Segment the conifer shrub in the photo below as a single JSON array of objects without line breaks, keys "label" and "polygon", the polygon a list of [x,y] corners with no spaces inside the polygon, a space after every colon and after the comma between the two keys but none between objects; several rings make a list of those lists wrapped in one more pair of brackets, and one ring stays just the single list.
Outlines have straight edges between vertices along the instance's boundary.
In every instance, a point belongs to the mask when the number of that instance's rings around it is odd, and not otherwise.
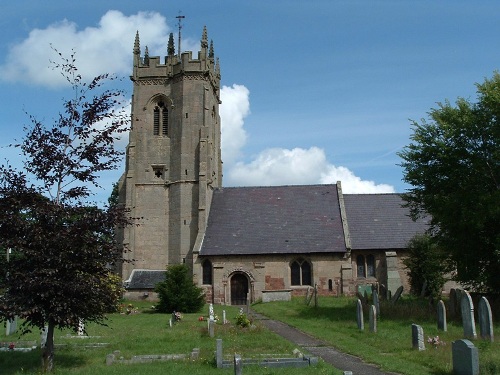
[{"label": "conifer shrub", "polygon": [[200,311],[205,303],[205,298],[203,290],[195,285],[190,274],[189,269],[186,265],[181,264],[179,265],[171,265],[167,267],[165,281],[157,284],[154,291],[158,293],[159,302],[156,306],[157,311],[165,313],[181,312],[186,313],[194,313]]}]

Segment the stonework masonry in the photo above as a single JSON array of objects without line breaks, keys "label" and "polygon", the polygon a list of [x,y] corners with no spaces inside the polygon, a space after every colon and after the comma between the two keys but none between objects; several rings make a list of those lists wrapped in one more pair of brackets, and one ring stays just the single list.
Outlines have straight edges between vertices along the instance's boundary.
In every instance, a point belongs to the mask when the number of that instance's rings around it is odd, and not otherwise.
[{"label": "stonework masonry", "polygon": [[123,242],[129,251],[125,253],[125,258],[134,262],[125,262],[122,267],[123,279],[127,280],[133,269],[149,269],[164,270],[167,264],[192,263],[192,251],[198,235],[204,231],[212,190],[222,185],[222,168],[220,150],[220,119],[219,114],[220,92],[220,75],[218,63],[214,61],[213,50],[209,50],[206,29],[204,29],[197,59],[189,52],[178,55],[173,52],[173,35],[169,36],[169,55],[162,60],[158,57],[149,57],[147,51],[142,58],[138,32],[134,43],[133,59],[134,63],[132,76],[133,88],[131,119],[132,123],[127,151],[126,170],[120,181],[120,200],[130,211],[131,216],[137,219],[137,225],[126,229],[123,234]]}]

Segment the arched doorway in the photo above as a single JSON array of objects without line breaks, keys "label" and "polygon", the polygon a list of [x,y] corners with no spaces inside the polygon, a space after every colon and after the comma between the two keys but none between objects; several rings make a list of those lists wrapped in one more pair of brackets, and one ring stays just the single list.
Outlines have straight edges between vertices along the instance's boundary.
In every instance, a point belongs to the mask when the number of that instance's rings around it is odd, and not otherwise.
[{"label": "arched doorway", "polygon": [[231,278],[230,285],[231,283],[231,305],[245,305],[247,300],[247,296],[249,288],[248,287],[248,279],[246,275],[242,273],[235,273]]}]

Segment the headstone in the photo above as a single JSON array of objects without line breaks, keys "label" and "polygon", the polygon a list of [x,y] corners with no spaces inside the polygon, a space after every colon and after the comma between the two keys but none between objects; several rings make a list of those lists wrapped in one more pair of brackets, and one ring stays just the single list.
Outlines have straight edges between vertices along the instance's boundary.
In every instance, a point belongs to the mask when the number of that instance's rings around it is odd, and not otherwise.
[{"label": "headstone", "polygon": [[169,327],[172,328],[173,326],[172,316],[169,320]]},{"label": "headstone", "polygon": [[359,330],[364,330],[364,323],[363,308],[362,303],[360,299],[358,299],[357,302],[357,307],[356,311],[357,317],[357,325]]},{"label": "headstone", "polygon": [[226,316],[226,312],[224,309],[223,311],[223,324],[227,324]]},{"label": "headstone", "polygon": [[480,335],[482,339],[491,341],[492,343],[494,340],[493,323],[491,307],[487,299],[483,296],[479,301],[478,310],[478,317],[480,329]]},{"label": "headstone", "polygon": [[215,321],[213,319],[209,319],[209,324],[208,322],[209,328],[209,335],[212,339],[214,336],[214,331]]},{"label": "headstone", "polygon": [[370,332],[372,332],[376,333],[377,331],[377,316],[376,307],[373,305],[371,305],[369,311],[369,316]]},{"label": "headstone", "polygon": [[353,375],[353,372],[351,371],[345,371],[344,370],[343,375]]},{"label": "headstone", "polygon": [[451,318],[454,318],[456,316],[457,302],[457,297],[456,290],[457,289],[453,288],[451,290],[450,288],[449,299],[449,314]]},{"label": "headstone", "polygon": [[463,340],[459,340],[452,342],[452,351],[453,373],[457,375],[479,375],[479,359],[478,350],[471,341],[465,339]]},{"label": "headstone", "polygon": [[47,340],[48,328],[48,326],[46,326],[41,330],[40,347],[43,348],[44,348],[46,344]]},{"label": "headstone", "polygon": [[437,326],[438,330],[441,330],[445,332],[447,331],[447,325],[446,308],[444,302],[440,299],[437,305]]},{"label": "headstone", "polygon": [[213,320],[214,318],[214,311],[213,304],[210,304],[209,307],[209,320]]},{"label": "headstone", "polygon": [[377,290],[375,288],[372,293],[373,302],[373,306],[374,304],[376,310],[377,316],[378,318],[380,315],[380,308],[379,295]]},{"label": "headstone", "polygon": [[477,337],[474,316],[474,307],[470,295],[467,291],[463,291],[461,301],[461,311],[464,334],[464,338],[474,339],[478,338]]},{"label": "headstone", "polygon": [[391,299],[391,303],[396,303],[398,301],[401,296],[404,289],[403,286],[399,286],[394,294]]},{"label": "headstone", "polygon": [[421,351],[425,350],[424,332],[421,326],[416,324],[412,324],[412,345],[413,349],[418,349],[416,350]]},{"label": "headstone", "polygon": [[84,324],[84,322],[81,318],[79,321],[78,330],[77,332],[78,336],[83,336],[84,334],[85,329]]},{"label": "headstone", "polygon": [[242,371],[243,365],[242,360],[240,355],[236,354],[234,356],[234,374],[237,375],[242,375]]},{"label": "headstone", "polygon": [[11,320],[7,320],[6,325],[6,337],[15,333],[17,329],[17,317],[15,317],[15,318]]},{"label": "headstone", "polygon": [[222,339],[216,339],[216,362],[217,368],[222,368],[223,366],[223,350]]}]

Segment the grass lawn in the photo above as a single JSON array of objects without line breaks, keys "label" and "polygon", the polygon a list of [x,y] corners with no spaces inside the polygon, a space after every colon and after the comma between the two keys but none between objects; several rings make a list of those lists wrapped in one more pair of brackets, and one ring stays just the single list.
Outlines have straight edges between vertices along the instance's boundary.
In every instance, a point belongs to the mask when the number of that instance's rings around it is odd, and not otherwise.
[{"label": "grass lawn", "polygon": [[[226,309],[226,317],[232,323],[227,325],[217,324],[214,338],[209,338],[206,321],[197,321],[201,315],[207,316],[208,306],[203,309],[203,314],[184,314],[181,321],[170,328],[168,322],[170,315],[152,313],[151,303],[134,303],[140,313],[130,315],[110,314],[107,327],[94,324],[89,324],[85,327],[90,338],[83,339],[66,337],[75,334],[69,331],[56,331],[55,374],[90,374],[94,375],[161,374],[191,375],[202,374],[234,374],[234,369],[216,369],[215,364],[215,338],[223,338],[223,348],[226,358],[230,360],[235,353],[241,354],[242,358],[257,357],[261,354],[280,354],[292,357],[294,345],[258,325],[252,329],[241,329],[234,324],[239,309],[229,306],[214,306],[215,314],[222,318],[222,310]],[[0,375],[25,374],[38,374],[40,370],[41,354],[39,349],[31,352],[0,352]],[[144,364],[115,364],[107,367],[105,363],[106,356],[118,350],[125,359],[129,359],[134,355],[189,354],[195,347],[201,349],[198,361],[185,360]],[[255,366],[244,367],[244,374],[326,374],[340,374],[342,373],[321,361],[316,367],[295,369],[267,369]],[[17,334],[6,337],[4,328],[0,325],[0,342],[23,340],[40,340],[39,332],[34,332],[21,337]],[[107,347],[90,348],[84,347],[93,343],[108,343]]]},{"label": "grass lawn", "polygon": [[[344,298],[320,297],[318,307],[306,306],[303,298],[295,298],[290,302],[259,303],[254,305],[253,309],[274,319],[283,321],[329,343],[340,350],[360,357],[368,362],[378,364],[385,370],[414,375],[426,375],[430,374],[443,375],[452,373],[452,342],[463,337],[463,329],[460,322],[448,322],[448,332],[437,331],[437,315],[434,308],[425,301],[408,298],[401,299],[396,305],[382,302],[377,334],[369,332],[368,311],[364,311],[365,323],[365,331],[359,331],[356,322],[356,298]],[[474,341],[474,345],[479,348],[480,374],[500,374],[500,342],[490,343],[479,339]],[[419,352],[412,349],[411,323],[419,324],[423,327],[425,338],[439,336],[446,344],[435,348],[426,343],[426,350]],[[494,328],[496,332],[500,332],[500,325],[497,321]]]}]

